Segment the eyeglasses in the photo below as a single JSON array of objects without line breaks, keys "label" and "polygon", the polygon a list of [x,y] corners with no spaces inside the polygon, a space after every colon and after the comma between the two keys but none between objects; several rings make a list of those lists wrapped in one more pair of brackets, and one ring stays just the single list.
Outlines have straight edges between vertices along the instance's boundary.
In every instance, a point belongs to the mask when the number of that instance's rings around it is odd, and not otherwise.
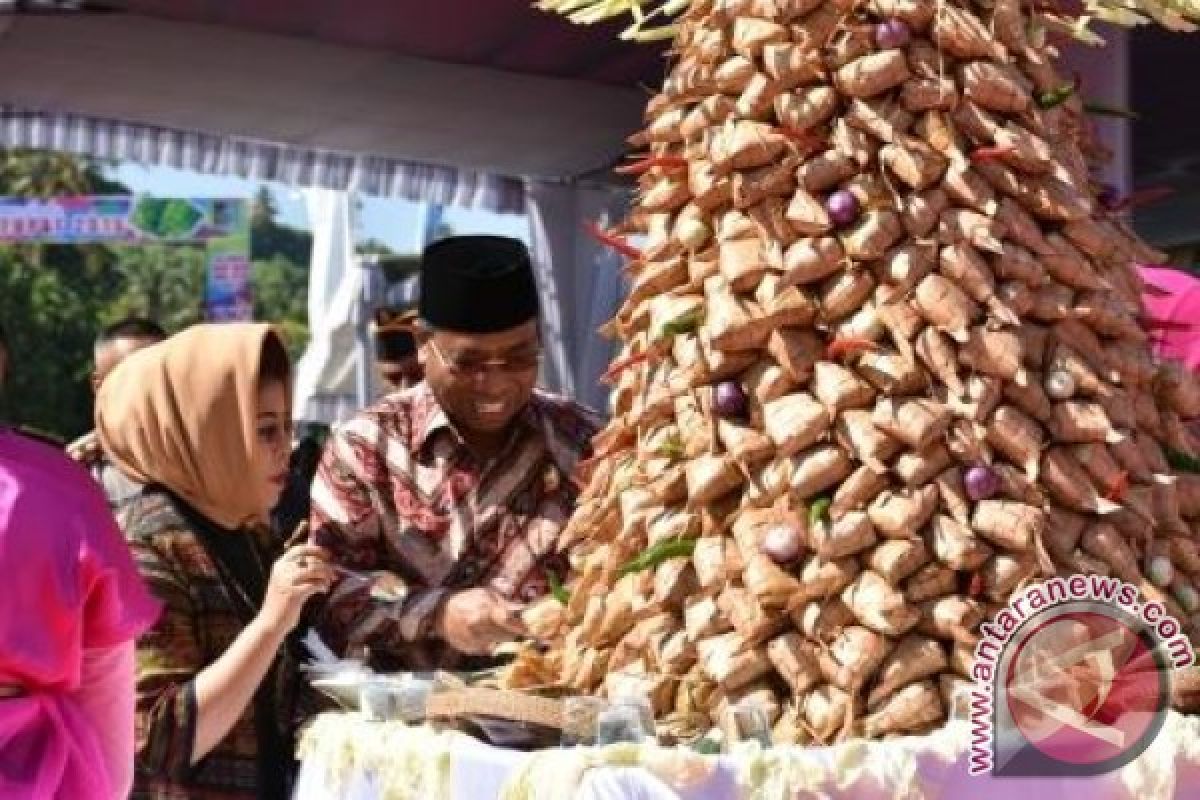
[{"label": "eyeglasses", "polygon": [[490,369],[512,374],[525,372],[538,368],[543,358],[540,350],[514,354],[501,358],[493,358],[483,359],[471,357],[467,358],[448,358],[438,346],[436,342],[431,339],[429,343],[431,350],[449,371],[462,377],[478,378],[485,376]]}]

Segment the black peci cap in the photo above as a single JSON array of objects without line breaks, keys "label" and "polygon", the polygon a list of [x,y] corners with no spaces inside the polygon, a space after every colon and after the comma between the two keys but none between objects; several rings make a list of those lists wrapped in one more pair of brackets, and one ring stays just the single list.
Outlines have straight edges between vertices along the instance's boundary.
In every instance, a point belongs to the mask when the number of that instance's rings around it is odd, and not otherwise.
[{"label": "black peci cap", "polygon": [[538,294],[529,253],[524,244],[513,238],[488,235],[469,235],[445,238],[428,246],[422,254],[419,308],[420,317],[433,328],[462,333],[497,333],[515,328],[539,316]]},{"label": "black peci cap", "polygon": [[416,351],[416,345],[414,335],[410,332],[395,330],[380,330],[375,333],[375,350],[377,360],[387,362],[397,362],[414,355]]}]

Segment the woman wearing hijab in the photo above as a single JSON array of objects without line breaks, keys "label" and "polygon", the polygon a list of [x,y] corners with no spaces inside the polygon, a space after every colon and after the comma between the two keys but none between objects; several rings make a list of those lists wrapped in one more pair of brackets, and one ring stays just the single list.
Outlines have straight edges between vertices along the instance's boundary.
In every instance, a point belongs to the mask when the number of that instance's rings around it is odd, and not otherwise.
[{"label": "woman wearing hijab", "polygon": [[309,597],[326,591],[333,578],[322,549],[308,545],[291,548],[272,564],[273,548],[265,523],[286,482],[290,441],[289,362],[279,337],[265,324],[198,325],[128,358],[104,381],[97,402],[97,430],[105,451],[119,469],[148,488],[122,510],[121,520],[143,576],[166,606],[161,620],[139,643],[136,799],[286,798],[292,763],[287,688],[293,673],[283,645]]},{"label": "woman wearing hijab", "polygon": [[54,448],[0,428],[0,568],[5,592],[0,604],[0,800],[116,800],[127,796],[133,779],[135,638],[152,625],[160,609],[142,583],[124,541],[99,490],[84,471]]}]

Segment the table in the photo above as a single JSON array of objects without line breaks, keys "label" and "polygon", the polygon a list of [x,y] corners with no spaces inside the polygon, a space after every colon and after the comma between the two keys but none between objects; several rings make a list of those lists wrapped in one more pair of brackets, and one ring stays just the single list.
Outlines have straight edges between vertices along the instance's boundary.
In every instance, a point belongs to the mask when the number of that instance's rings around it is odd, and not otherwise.
[{"label": "table", "polygon": [[1019,797],[1023,800],[1060,800],[1071,795],[1087,796],[1087,800],[1159,800],[1200,796],[1200,718],[1170,713],[1156,742],[1138,759],[1118,772],[1089,779],[1044,778],[1019,780],[969,776],[965,765],[970,733],[965,722],[956,722],[933,734],[888,742],[854,742],[823,748],[773,748],[765,751],[750,743],[733,754],[706,758],[687,750],[640,745],[616,745],[605,748],[576,748],[525,753],[495,748],[458,732],[442,732],[395,722],[371,722],[356,714],[327,714],[318,718],[303,736],[300,748],[302,766],[294,800],[562,800],[573,797],[588,800],[789,800],[800,798],[853,798],[857,800],[950,800],[966,797],[985,800]]}]

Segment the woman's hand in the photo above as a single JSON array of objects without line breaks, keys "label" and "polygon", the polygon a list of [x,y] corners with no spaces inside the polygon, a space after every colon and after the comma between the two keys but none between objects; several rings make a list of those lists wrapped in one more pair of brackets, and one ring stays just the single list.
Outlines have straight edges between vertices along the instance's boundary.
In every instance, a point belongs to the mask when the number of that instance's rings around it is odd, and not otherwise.
[{"label": "woman's hand", "polygon": [[273,565],[263,605],[258,616],[270,629],[281,635],[289,634],[297,625],[304,606],[308,599],[315,595],[327,592],[334,581],[334,570],[328,565],[328,551],[315,545],[301,544],[288,549]]}]

